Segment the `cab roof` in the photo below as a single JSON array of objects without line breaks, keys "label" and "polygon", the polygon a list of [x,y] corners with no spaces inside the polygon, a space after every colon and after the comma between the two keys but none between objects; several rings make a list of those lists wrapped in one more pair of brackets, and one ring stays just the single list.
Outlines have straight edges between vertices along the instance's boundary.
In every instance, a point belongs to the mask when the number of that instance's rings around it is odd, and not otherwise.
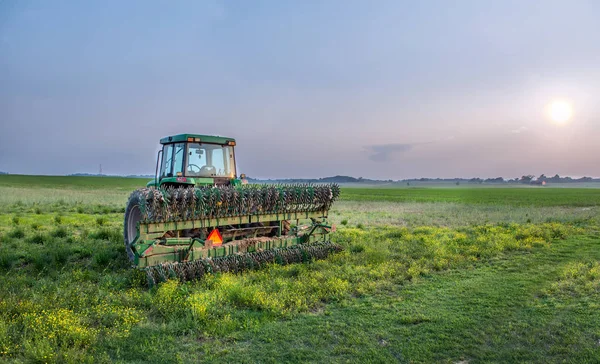
[{"label": "cab roof", "polygon": [[187,142],[189,138],[194,138],[194,142],[197,137],[201,143],[227,144],[230,142],[235,142],[235,139],[227,137],[195,134],[179,134],[162,138],[160,141],[161,144],[165,144],[179,142]]}]

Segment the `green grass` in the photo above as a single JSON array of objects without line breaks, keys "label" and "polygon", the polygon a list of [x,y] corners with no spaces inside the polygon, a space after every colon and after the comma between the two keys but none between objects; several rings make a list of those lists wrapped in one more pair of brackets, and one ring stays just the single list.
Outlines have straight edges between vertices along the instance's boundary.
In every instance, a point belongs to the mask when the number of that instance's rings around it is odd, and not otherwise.
[{"label": "green grass", "polygon": [[144,178],[101,177],[60,176],[43,176],[21,175],[0,175],[0,186],[4,187],[49,188],[65,188],[71,190],[76,190],[81,189],[89,192],[90,191],[106,189],[111,190],[129,191],[133,189],[145,186],[150,179]]},{"label": "green grass", "polygon": [[471,204],[451,202],[430,202],[426,203],[406,202],[401,203],[381,201],[340,201],[333,206],[330,216],[334,223],[346,226],[354,226],[358,224],[404,226],[415,227],[427,225],[456,227],[491,223],[495,224],[516,222],[521,223],[541,223],[548,222],[575,223],[588,221],[597,216],[600,210],[598,206],[577,207],[569,206],[521,206],[501,205]]},{"label": "green grass", "polygon": [[122,240],[122,210],[130,191],[145,184],[146,180],[112,178],[0,176],[0,362],[299,362],[481,362],[595,362],[600,356],[600,286],[600,235],[598,190],[532,188],[422,189],[343,189],[343,199],[335,205],[330,217],[339,227],[332,239],[343,245],[346,251],[312,264],[278,265],[240,275],[222,274],[184,284],[170,281],[148,290],[142,283],[144,278],[128,267]]},{"label": "green grass", "polygon": [[600,202],[600,189],[580,188],[525,187],[521,188],[490,187],[488,188],[383,188],[379,189],[347,188],[342,195],[342,200],[351,201],[378,201],[401,202],[417,202],[421,203],[432,202],[438,203],[442,202],[449,203],[524,206],[535,206],[539,207],[552,206],[598,206]]},{"label": "green grass", "polygon": [[[560,281],[564,268],[582,259],[600,259],[598,239],[565,239],[551,248],[511,255],[510,259],[494,259],[471,269],[460,269],[426,277],[414,284],[396,285],[387,290],[328,307],[322,312],[302,316],[290,321],[268,323],[260,332],[244,334],[232,342],[216,342],[204,343],[204,347],[219,347],[208,351],[213,361],[244,361],[244,357],[261,362],[330,361],[332,357],[337,361],[352,361],[452,363],[461,361],[476,362],[596,362],[600,356],[600,315],[597,301],[569,298],[550,300],[544,293]],[[189,353],[188,360],[196,353]]]}]

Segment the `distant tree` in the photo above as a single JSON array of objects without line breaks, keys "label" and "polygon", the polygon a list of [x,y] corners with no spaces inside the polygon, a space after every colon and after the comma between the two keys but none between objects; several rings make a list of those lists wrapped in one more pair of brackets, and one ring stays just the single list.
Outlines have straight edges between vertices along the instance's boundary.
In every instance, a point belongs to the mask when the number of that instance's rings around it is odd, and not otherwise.
[{"label": "distant tree", "polygon": [[523,183],[530,183],[533,179],[536,176],[530,175],[525,175],[521,177],[520,182]]},{"label": "distant tree", "polygon": [[460,181],[456,181],[456,184],[457,186],[460,185]]},{"label": "distant tree", "polygon": [[546,178],[545,174],[541,174],[538,178],[539,181],[543,181],[547,180],[547,176]]},{"label": "distant tree", "polygon": [[547,179],[548,182],[558,183],[561,182],[561,178],[557,173],[556,175],[552,177]]},{"label": "distant tree", "polygon": [[324,182],[345,183],[354,182],[359,182],[359,180],[353,177],[347,176],[343,176],[337,175],[337,176],[321,178],[320,177],[319,181]]}]

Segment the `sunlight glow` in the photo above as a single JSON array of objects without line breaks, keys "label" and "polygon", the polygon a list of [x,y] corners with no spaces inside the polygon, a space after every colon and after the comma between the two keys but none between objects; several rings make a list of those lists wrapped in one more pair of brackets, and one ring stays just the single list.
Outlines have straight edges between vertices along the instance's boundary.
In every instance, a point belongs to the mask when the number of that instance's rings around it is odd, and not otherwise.
[{"label": "sunlight glow", "polygon": [[571,104],[565,101],[558,101],[558,100],[551,103],[548,108],[548,112],[550,119],[554,122],[558,124],[563,124],[570,120],[573,114],[573,109]]}]

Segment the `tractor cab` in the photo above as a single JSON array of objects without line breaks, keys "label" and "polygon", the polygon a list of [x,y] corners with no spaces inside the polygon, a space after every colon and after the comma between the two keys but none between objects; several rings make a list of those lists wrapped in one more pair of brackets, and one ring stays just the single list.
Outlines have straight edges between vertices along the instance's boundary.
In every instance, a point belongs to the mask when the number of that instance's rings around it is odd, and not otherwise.
[{"label": "tractor cab", "polygon": [[206,185],[239,185],[242,181],[237,179],[234,148],[237,142],[232,138],[192,134],[180,134],[161,139],[162,149],[158,152],[155,176],[155,180],[148,183],[149,186]]}]

